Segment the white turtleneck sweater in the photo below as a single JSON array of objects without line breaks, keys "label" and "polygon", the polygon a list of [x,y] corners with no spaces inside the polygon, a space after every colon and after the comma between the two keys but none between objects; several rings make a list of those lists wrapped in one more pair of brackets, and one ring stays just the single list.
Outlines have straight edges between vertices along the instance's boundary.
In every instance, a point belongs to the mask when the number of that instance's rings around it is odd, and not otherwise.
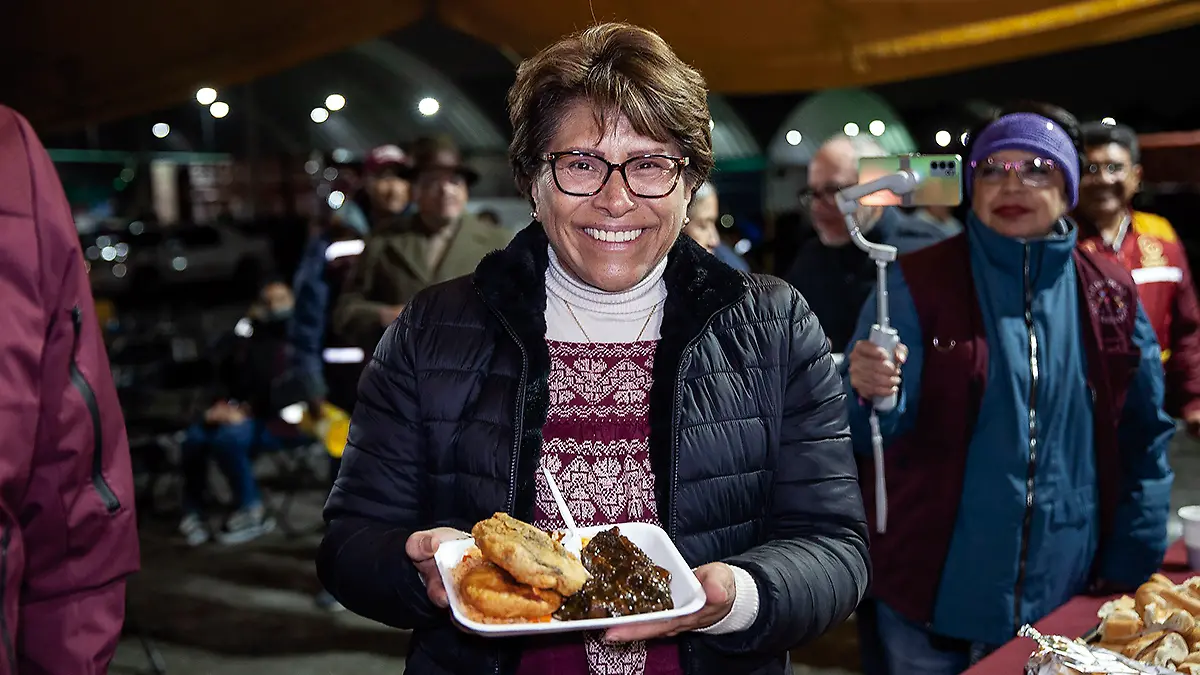
[{"label": "white turtleneck sweater", "polygon": [[[547,292],[547,306],[545,314],[547,339],[564,342],[616,343],[641,340],[656,340],[660,338],[664,304],[667,294],[663,276],[667,263],[665,258],[640,282],[628,290],[617,292],[607,292],[588,285],[572,276],[550,248],[549,263],[545,276]],[[716,623],[697,632],[713,634],[726,634],[748,629],[756,622],[759,606],[759,595],[756,583],[752,576],[742,568],[730,565],[735,583],[733,605],[728,615]]]},{"label": "white turtleneck sweater", "polygon": [[657,340],[660,336],[663,304],[667,294],[662,278],[666,265],[666,258],[661,262],[640,282],[628,290],[617,292],[606,292],[586,284],[571,275],[557,257],[553,249],[549,249],[549,264],[545,276],[547,292],[547,308],[545,316],[547,327],[547,339],[563,342],[590,342],[601,343],[634,342],[641,331],[641,340]]}]

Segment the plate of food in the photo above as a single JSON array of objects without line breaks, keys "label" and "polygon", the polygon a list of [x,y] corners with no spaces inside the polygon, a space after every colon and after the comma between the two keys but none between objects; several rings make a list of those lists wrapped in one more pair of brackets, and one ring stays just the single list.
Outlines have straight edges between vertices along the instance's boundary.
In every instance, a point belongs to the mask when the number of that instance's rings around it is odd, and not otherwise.
[{"label": "plate of food", "polygon": [[562,532],[546,532],[500,512],[474,526],[471,538],[441,543],[435,557],[454,618],[467,630],[487,636],[508,636],[604,629],[614,626],[683,617],[701,610],[706,597],[698,580],[664,530],[652,524],[627,523],[578,529],[582,551],[574,551],[565,546]]}]

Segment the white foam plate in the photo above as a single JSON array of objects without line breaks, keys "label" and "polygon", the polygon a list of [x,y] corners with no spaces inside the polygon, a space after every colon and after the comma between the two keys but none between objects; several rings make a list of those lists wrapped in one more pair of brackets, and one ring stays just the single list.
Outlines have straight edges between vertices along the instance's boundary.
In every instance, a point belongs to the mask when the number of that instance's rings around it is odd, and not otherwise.
[{"label": "white foam plate", "polygon": [[473,538],[442,543],[434,555],[455,620],[467,630],[485,636],[513,636],[604,629],[615,626],[644,623],[686,616],[697,612],[704,607],[706,598],[700,583],[664,530],[654,525],[645,523],[622,523],[578,529],[580,536],[586,539],[615,526],[619,528],[621,533],[641,549],[654,563],[671,572],[670,590],[675,609],[623,617],[566,621],[554,620],[538,623],[487,624],[470,620],[464,612],[453,579],[453,571],[474,544]]}]

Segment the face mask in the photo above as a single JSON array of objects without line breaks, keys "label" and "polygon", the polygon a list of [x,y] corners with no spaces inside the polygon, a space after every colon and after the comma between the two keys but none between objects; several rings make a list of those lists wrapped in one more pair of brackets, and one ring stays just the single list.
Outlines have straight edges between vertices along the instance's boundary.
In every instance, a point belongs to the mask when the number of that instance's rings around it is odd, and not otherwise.
[{"label": "face mask", "polygon": [[280,322],[290,320],[293,314],[293,308],[289,307],[279,309],[271,310],[265,315],[268,322]]}]

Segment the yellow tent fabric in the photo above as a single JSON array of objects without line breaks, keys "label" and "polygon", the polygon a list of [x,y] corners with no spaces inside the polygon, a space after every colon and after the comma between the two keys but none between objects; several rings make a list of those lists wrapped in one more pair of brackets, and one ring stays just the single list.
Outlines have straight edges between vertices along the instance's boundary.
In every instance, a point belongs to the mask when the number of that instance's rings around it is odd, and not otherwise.
[{"label": "yellow tent fabric", "polygon": [[448,24],[485,40],[500,43],[525,56],[561,35],[598,20],[621,19],[658,30],[683,58],[702,70],[712,89],[721,93],[769,93],[870,85],[944,73],[1028,57],[1133,38],[1200,22],[1200,2],[1165,0],[1007,0],[998,3],[979,0],[801,0],[758,2],[707,2],[698,0],[651,3],[640,0],[565,2],[558,0],[531,0],[496,2],[489,0],[459,0],[439,3],[440,14]]},{"label": "yellow tent fabric", "polygon": [[702,69],[714,91],[722,93],[770,93],[868,85],[938,74],[1027,57],[1139,37],[1200,22],[1200,2],[1193,0],[766,0],[751,3],[720,0],[378,0],[206,0],[200,3],[167,3],[157,0],[90,2],[41,0],[15,3],[5,10],[6,39],[0,41],[0,88],[5,102],[21,109],[43,128],[65,128],[151,110],[188,99],[200,85],[224,86],[244,82],[396,30],[432,12],[447,25],[525,57],[560,36],[598,21],[622,19],[658,30],[684,59]]}]

